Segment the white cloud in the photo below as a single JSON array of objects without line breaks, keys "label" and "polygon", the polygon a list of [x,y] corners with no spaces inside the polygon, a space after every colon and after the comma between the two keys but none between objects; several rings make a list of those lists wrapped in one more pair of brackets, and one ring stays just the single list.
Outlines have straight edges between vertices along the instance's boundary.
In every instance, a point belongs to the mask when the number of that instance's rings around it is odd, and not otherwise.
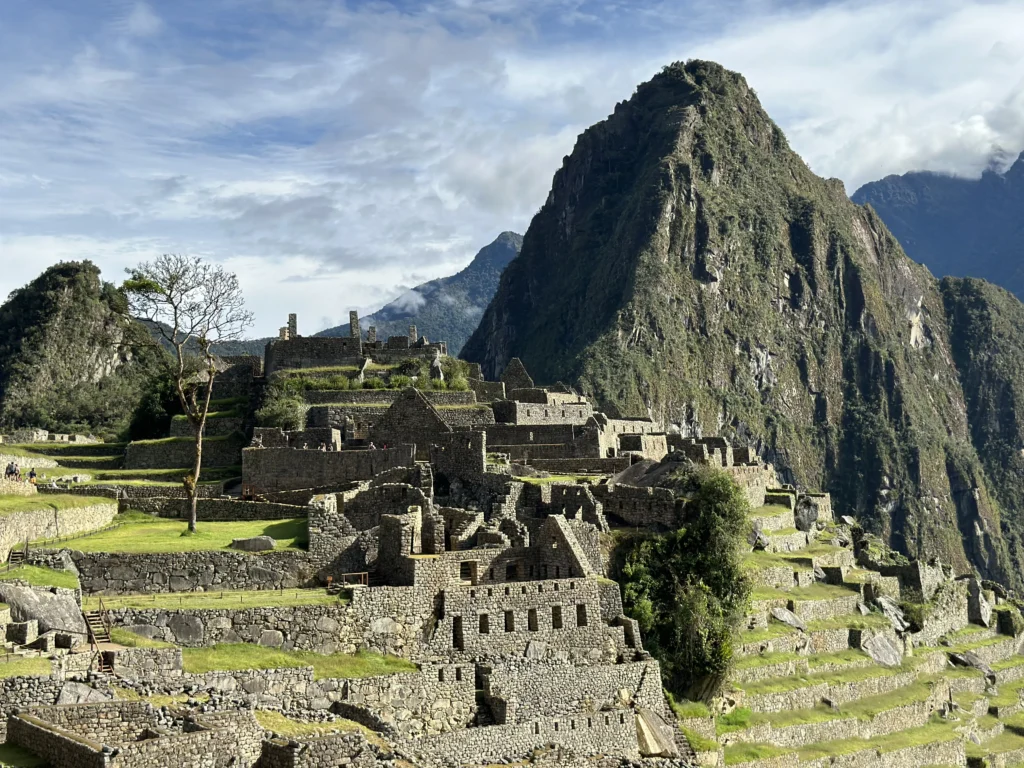
[{"label": "white cloud", "polygon": [[223,0],[193,0],[151,5],[113,0],[103,12],[87,3],[59,23],[30,2],[0,30],[0,258],[0,291],[9,291],[60,258],[93,258],[114,281],[125,264],[166,251],[186,251],[222,261],[238,272],[262,334],[274,334],[290,310],[312,321],[346,322],[349,307],[372,312],[416,282],[454,272],[503,229],[524,231],[580,130],[603,118],[641,82],[670,61],[702,56],[743,72],[816,173],[843,178],[849,190],[874,177],[919,167],[977,175],[996,152],[1024,149],[1024,6],[1015,0],[883,0],[818,4],[741,0],[705,5],[651,2],[624,5],[580,0],[443,0],[406,10],[384,3],[360,5],[324,0],[295,0],[243,6]]}]

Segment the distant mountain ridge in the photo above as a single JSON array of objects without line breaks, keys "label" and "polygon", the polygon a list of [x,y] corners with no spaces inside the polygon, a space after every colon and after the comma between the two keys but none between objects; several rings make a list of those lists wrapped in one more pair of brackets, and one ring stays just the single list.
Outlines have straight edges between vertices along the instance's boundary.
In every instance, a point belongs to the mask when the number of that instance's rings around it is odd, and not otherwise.
[{"label": "distant mountain ridge", "polygon": [[[466,341],[473,332],[497,289],[501,275],[505,268],[520,252],[523,236],[507,230],[478,252],[469,265],[455,275],[436,279],[414,287],[376,312],[359,320],[364,335],[370,326],[376,326],[378,339],[385,339],[389,336],[407,335],[409,325],[416,325],[418,334],[426,336],[430,341],[446,341],[450,355],[458,355]],[[314,334],[318,336],[347,336],[351,330],[346,323]]]},{"label": "distant mountain ridge", "polygon": [[853,202],[871,205],[896,237],[911,258],[927,265],[936,276],[965,276],[982,278],[1008,289],[1019,298],[1024,299],[1024,152],[1011,167],[1003,173],[987,171],[977,180],[927,172],[915,172],[890,176],[864,185],[852,195]]}]

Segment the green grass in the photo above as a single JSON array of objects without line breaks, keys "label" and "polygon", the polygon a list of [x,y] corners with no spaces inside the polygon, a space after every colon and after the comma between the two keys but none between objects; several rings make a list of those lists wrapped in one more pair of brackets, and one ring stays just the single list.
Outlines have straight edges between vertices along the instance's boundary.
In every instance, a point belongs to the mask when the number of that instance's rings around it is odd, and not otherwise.
[{"label": "green grass", "polygon": [[874,749],[883,753],[891,752],[911,747],[954,740],[961,737],[954,729],[959,723],[945,721],[937,718],[923,727],[901,731],[885,736],[869,739],[853,738],[808,745],[799,749],[798,753],[801,760],[806,761],[829,757],[836,757],[868,749]]},{"label": "green grass", "polygon": [[22,580],[34,586],[47,587],[58,587],[76,590],[79,586],[78,578],[72,572],[59,571],[44,567],[28,565],[23,565],[7,571],[0,571],[0,581],[7,580]]},{"label": "green grass", "polygon": [[[346,603],[345,599],[329,595],[323,589],[288,589],[282,590],[169,593],[102,597],[103,604],[107,609],[126,608],[140,609],[155,608],[161,609],[206,610],[232,608],[240,606],[261,607],[277,607],[307,605],[336,605]],[[87,611],[98,608],[100,597],[87,597],[83,598],[83,606]]]},{"label": "green grass", "polygon": [[831,685],[836,685],[876,678],[889,677],[907,671],[906,667],[892,669],[874,666],[815,673],[804,676],[791,676],[771,678],[737,685],[751,695],[786,692],[823,683]]},{"label": "green grass", "polygon": [[680,718],[706,718],[711,716],[711,712],[707,705],[702,702],[694,702],[686,700],[676,700],[671,693],[666,692],[667,698],[674,713]]},{"label": "green grass", "polygon": [[12,656],[10,660],[4,660],[4,657],[0,657],[0,678],[23,677],[33,676],[38,677],[52,675],[52,662],[48,658],[35,657],[21,658]]},{"label": "green grass", "polygon": [[171,648],[176,647],[171,643],[144,637],[119,627],[112,627],[110,633],[111,641],[119,645],[129,648]]},{"label": "green grass", "polygon": [[777,505],[766,505],[752,510],[748,516],[752,518],[768,518],[773,517],[792,512],[787,506]]},{"label": "green grass", "polygon": [[286,651],[249,644],[220,644],[211,647],[183,649],[183,667],[185,672],[199,674],[216,671],[236,671],[254,669],[268,669],[313,667],[315,678],[355,678],[416,671],[416,665],[400,658],[363,651],[352,654],[324,655],[306,651]]},{"label": "green grass", "polygon": [[751,597],[752,600],[764,600],[781,599],[799,601],[816,601],[840,598],[849,598],[858,594],[845,586],[817,583],[810,586],[785,590],[781,590],[768,587],[759,587],[754,590]]},{"label": "green grass", "polygon": [[753,713],[749,708],[742,707],[738,707],[727,714],[718,717],[716,723],[716,730],[719,736],[735,731],[743,730],[749,727]]},{"label": "green grass", "polygon": [[779,622],[772,622],[767,627],[758,629],[741,632],[739,636],[740,642],[744,644],[758,643],[776,639],[796,633],[799,630]]},{"label": "green grass", "polygon": [[160,519],[138,513],[128,512],[117,516],[118,527],[96,534],[66,541],[61,546],[85,552],[107,552],[140,553],[206,551],[227,549],[233,539],[269,535],[278,541],[277,549],[301,549],[307,545],[307,521],[303,518],[282,520],[227,522],[218,521],[198,522],[196,534],[186,535],[187,526],[184,521]]},{"label": "green grass", "polygon": [[680,728],[692,748],[697,752],[716,752],[719,748],[718,742],[704,737],[689,729]]},{"label": "green grass", "polygon": [[792,754],[795,750],[782,748],[767,744],[745,743],[727,745],[724,749],[725,765],[733,765],[776,757],[781,755]]},{"label": "green grass", "polygon": [[871,613],[864,615],[857,613],[831,617],[831,618],[807,622],[808,632],[842,629],[882,629],[890,627],[890,623],[882,613]]},{"label": "green grass", "polygon": [[[244,415],[240,409],[226,409],[224,410],[211,410],[207,415],[207,420],[212,420],[228,418],[239,418]],[[182,414],[178,414],[172,417],[172,421],[179,423],[183,423],[188,421],[187,415]],[[211,402],[211,408],[213,407]]]},{"label": "green grass", "polygon": [[[152,445],[178,443],[194,443],[196,439],[192,436],[184,436],[180,437],[170,437],[154,439],[134,441],[135,445]],[[221,435],[217,436],[203,437],[204,443],[225,441],[238,439],[237,435]]]},{"label": "green grass", "polygon": [[37,511],[50,511],[80,508],[102,504],[112,504],[117,503],[110,499],[98,497],[81,496],[69,494],[34,494],[30,496],[0,495],[0,516],[8,515],[20,512]]},{"label": "green grass", "polygon": [[16,746],[9,744],[0,744],[0,765],[4,768],[46,768],[47,764],[44,760],[25,750]]},{"label": "green grass", "polygon": [[597,482],[604,475],[551,475],[546,477],[517,477],[516,480],[538,485],[542,485],[554,483],[562,483],[575,484],[579,481]]}]

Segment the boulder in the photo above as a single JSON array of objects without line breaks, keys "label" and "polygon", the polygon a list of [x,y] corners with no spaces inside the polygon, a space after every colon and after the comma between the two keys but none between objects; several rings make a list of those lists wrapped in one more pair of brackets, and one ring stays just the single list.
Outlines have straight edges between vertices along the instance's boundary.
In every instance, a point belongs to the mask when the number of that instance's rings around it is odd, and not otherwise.
[{"label": "boulder", "polygon": [[84,641],[89,634],[80,608],[70,593],[56,594],[37,588],[0,584],[0,602],[5,603],[10,607],[12,622],[37,621],[40,635],[52,630],[69,633]]},{"label": "boulder", "polygon": [[276,540],[270,536],[262,535],[248,538],[233,539],[230,545],[230,548],[242,551],[251,552],[260,552],[276,549]]},{"label": "boulder", "polygon": [[971,578],[968,583],[968,615],[969,621],[986,627],[990,627],[992,622],[992,607],[986,598],[983,592],[982,585],[976,578]]},{"label": "boulder", "polygon": [[840,521],[845,525],[849,527],[854,527],[858,524],[855,519],[847,515],[840,516]]},{"label": "boulder", "polygon": [[66,682],[61,689],[56,704],[61,705],[81,704],[102,702],[111,700],[111,696],[84,683],[78,682]]},{"label": "boulder", "polygon": [[824,571],[818,564],[814,564],[813,569],[814,576],[817,581],[821,581],[823,582],[827,580],[827,577]]},{"label": "boulder", "polygon": [[201,620],[197,616],[177,614],[168,621],[168,626],[174,636],[176,642],[183,645],[193,645],[202,643],[205,635],[205,629]]},{"label": "boulder", "polygon": [[870,637],[861,644],[861,649],[865,651],[876,663],[886,667],[899,667],[902,663],[902,652],[894,646],[892,642],[885,636],[880,634],[877,634]]},{"label": "boulder", "polygon": [[646,708],[639,708],[636,713],[636,725],[638,746],[641,756],[647,758],[653,757],[672,758],[678,757],[678,751],[675,745],[675,736],[673,730],[658,713]]},{"label": "boulder", "polygon": [[883,613],[896,631],[901,633],[907,631],[909,624],[906,620],[903,612],[899,605],[892,598],[882,595],[875,599],[875,603]]},{"label": "boulder", "polygon": [[988,664],[979,656],[970,650],[964,653],[949,652],[948,656],[950,660],[954,665],[974,668],[982,672],[989,684],[995,684],[995,676],[994,672]]},{"label": "boulder", "polygon": [[798,629],[802,631],[806,631],[806,626],[802,620],[795,614],[787,609],[778,606],[772,608],[770,612],[772,617],[778,621]]},{"label": "boulder", "polygon": [[795,527],[800,531],[809,532],[815,529],[819,514],[818,505],[805,496],[803,496],[798,499],[794,512]]},{"label": "boulder", "polygon": [[261,635],[259,641],[259,645],[267,647],[274,647],[278,648],[282,646],[284,642],[284,638],[283,633],[277,630],[264,630]]}]

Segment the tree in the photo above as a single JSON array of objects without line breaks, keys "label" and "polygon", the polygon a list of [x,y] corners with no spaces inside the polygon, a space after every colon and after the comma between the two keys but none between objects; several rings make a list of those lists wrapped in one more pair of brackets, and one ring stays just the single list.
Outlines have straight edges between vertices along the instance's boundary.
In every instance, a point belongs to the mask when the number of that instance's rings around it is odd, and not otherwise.
[{"label": "tree", "polygon": [[202,463],[203,436],[218,368],[212,348],[215,343],[240,340],[245,329],[252,325],[252,314],[244,309],[244,300],[236,275],[196,257],[167,254],[128,270],[130,276],[123,286],[133,316],[150,324],[174,350],[170,378],[182,409],[195,436],[195,457],[191,472],[182,479],[190,508],[188,530],[196,532],[197,492]]},{"label": "tree", "polygon": [[729,476],[718,470],[685,468],[676,476],[667,478],[674,491],[688,498],[685,527],[659,536],[640,538],[628,545],[620,575],[625,613],[637,621],[645,637],[645,646],[659,660],[667,687],[694,700],[708,700],[719,691],[732,662],[734,637],[741,623],[752,586],[741,566],[749,505],[741,490]]}]

